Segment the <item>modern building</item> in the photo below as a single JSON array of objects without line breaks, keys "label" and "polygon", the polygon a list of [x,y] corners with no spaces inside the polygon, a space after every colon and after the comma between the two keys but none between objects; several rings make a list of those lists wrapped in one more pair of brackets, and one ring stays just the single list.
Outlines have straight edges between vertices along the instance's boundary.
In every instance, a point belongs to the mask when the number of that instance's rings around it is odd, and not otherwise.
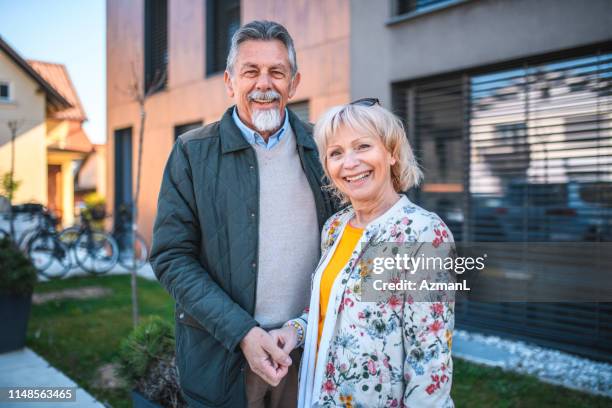
[{"label": "modern building", "polygon": [[[499,242],[612,241],[612,2],[605,0],[578,2],[567,0],[352,0],[292,2],[273,0],[217,1],[142,0],[138,1],[107,0],[108,82],[109,197],[112,209],[133,196],[139,120],[138,104],[126,92],[136,77],[152,83],[156,77],[165,80],[163,89],[151,96],[146,106],[147,116],[143,157],[144,165],[139,227],[150,237],[163,166],[176,136],[189,128],[217,120],[231,102],[226,96],[221,75],[230,36],[239,25],[259,17],[284,23],[295,38],[303,78],[294,107],[312,122],[329,106],[363,97],[377,97],[405,121],[409,137],[424,171],[426,183],[410,194],[417,203],[440,214],[451,228],[457,241],[482,241]],[[457,327],[522,339],[600,359],[612,359],[612,307],[610,303],[492,303],[464,302],[457,305]],[[534,277],[525,273],[514,275],[502,269],[501,275]],[[585,265],[578,263],[574,280]],[[515,255],[526,258],[525,248]]]},{"label": "modern building", "polygon": [[[351,98],[376,96],[405,120],[409,135],[425,174],[425,183],[411,195],[416,202],[442,215],[460,242],[523,242],[501,257],[505,266],[497,271],[504,279],[489,277],[502,291],[517,281],[529,282],[532,291],[542,293],[562,278],[561,274],[542,284],[544,268],[535,268],[528,262],[542,261],[543,255],[529,253],[529,242],[571,242],[612,241],[612,2],[604,0],[581,2],[558,0],[399,0],[387,2],[350,1],[350,54]],[[569,303],[559,297],[557,302],[464,302],[457,305],[457,327],[527,340],[600,359],[612,360],[612,307],[610,303]],[[577,290],[590,260],[578,257],[569,273],[567,285]],[[548,267],[560,272],[563,260],[549,260]]]},{"label": "modern building", "polygon": [[[20,181],[20,185],[14,198],[14,203],[35,202],[44,204],[58,216],[64,225],[71,225],[74,221],[74,174],[79,162],[83,160],[93,148],[82,126],[83,122],[87,119],[75,88],[64,65],[39,61],[25,60],[0,37],[0,174],[9,173],[14,150],[15,175],[13,179]],[[15,127],[15,144],[11,143],[12,134],[11,125]]]}]

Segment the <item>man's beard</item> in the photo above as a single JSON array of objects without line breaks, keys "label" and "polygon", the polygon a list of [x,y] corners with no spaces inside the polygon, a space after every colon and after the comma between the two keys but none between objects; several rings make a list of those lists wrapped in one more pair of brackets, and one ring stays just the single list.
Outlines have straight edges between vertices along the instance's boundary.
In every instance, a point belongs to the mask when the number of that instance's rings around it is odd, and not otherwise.
[{"label": "man's beard", "polygon": [[[271,132],[281,127],[281,115],[278,109],[273,108],[271,109],[254,109],[252,113],[252,118],[253,126],[260,132]],[[268,92],[254,91],[248,95],[249,100],[252,101],[256,99],[268,101],[279,101],[281,97],[279,93],[273,90],[266,91]]]},{"label": "man's beard", "polygon": [[273,108],[271,109],[267,109],[261,110],[257,109],[253,111],[252,117],[252,121],[254,126],[258,131],[263,132],[270,132],[280,128],[281,124],[281,117],[280,113],[278,109]]}]

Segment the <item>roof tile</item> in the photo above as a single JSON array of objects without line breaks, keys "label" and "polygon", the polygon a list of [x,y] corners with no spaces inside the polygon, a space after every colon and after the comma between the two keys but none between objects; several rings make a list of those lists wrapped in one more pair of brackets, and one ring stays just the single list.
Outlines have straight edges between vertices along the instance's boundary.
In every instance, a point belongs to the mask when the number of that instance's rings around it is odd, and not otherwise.
[{"label": "roof tile", "polygon": [[67,71],[66,67],[62,64],[31,60],[27,60],[28,64],[63,97],[74,107],[62,110],[52,114],[52,117],[61,120],[76,120],[83,121],[87,119],[86,115],[74,86]]}]

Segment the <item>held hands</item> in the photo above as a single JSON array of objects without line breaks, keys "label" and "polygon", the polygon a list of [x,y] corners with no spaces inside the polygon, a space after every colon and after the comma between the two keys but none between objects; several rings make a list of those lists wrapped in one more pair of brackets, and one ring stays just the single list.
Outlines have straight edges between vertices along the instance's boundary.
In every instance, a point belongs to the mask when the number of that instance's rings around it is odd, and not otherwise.
[{"label": "held hands", "polygon": [[269,333],[272,337],[274,341],[284,352],[288,354],[295,349],[298,343],[298,336],[296,328],[291,326],[285,326],[279,329],[273,330],[272,329]]},{"label": "held hands", "polygon": [[288,367],[293,363],[288,355],[292,348],[287,350],[287,342],[283,341],[283,346],[281,346],[277,338],[272,335],[273,332],[278,332],[284,329],[274,330],[269,333],[258,327],[253,327],[241,341],[240,346],[249,364],[251,370],[272,386],[277,386],[288,371]]}]

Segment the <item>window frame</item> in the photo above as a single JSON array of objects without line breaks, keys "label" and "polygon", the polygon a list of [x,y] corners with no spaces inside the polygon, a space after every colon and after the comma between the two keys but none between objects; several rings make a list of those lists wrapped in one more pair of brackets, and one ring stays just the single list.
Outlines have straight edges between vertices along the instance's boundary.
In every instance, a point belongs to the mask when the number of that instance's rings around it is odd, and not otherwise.
[{"label": "window frame", "polygon": [[[218,9],[219,5],[224,6],[226,12],[233,7],[238,7],[238,28],[241,24],[242,19],[241,13],[241,0],[231,0],[236,2],[236,6],[228,6],[229,0],[206,0],[205,7],[206,20],[205,35],[205,77],[210,77],[222,74],[225,70],[226,60],[217,61],[219,42],[219,24],[225,24],[224,30],[230,22],[225,17],[222,22],[217,19]],[[229,45],[228,43],[227,50],[224,54],[226,58],[229,51]],[[231,36],[228,40],[231,41]]]},{"label": "window frame", "polygon": [[[420,153],[421,142],[416,136],[414,104],[414,87],[434,81],[441,81],[462,76],[463,92],[469,92],[470,87],[469,78],[502,70],[520,69],[527,65],[538,65],[564,61],[595,54],[612,52],[612,41],[604,41],[573,49],[557,51],[501,61],[491,64],[482,65],[430,75],[426,75],[394,82],[390,84],[392,92],[392,106],[406,126],[409,140],[418,157]],[[464,177],[462,197],[464,215],[463,234],[469,238],[471,233],[468,223],[471,213],[469,175],[472,163],[468,159],[464,164],[465,177]],[[462,138],[465,152],[470,152],[471,144],[468,125],[464,125]],[[410,198],[417,202],[420,200],[421,188],[409,191]],[[469,100],[464,100],[463,110],[465,115],[469,115],[470,105]],[[408,95],[409,103],[401,98]]]},{"label": "window frame", "polygon": [[407,12],[401,14],[397,12],[398,4],[398,0],[391,0],[390,5],[390,16],[386,22],[387,26],[396,24],[426,15],[430,14],[466,3],[472,0],[440,0],[436,3],[422,8]]},{"label": "window frame", "polygon": [[162,91],[166,89],[168,82],[169,50],[168,49],[169,26],[168,14],[168,0],[145,0],[143,4],[144,6],[144,21],[143,32],[144,36],[143,59],[144,59],[143,74],[144,88],[147,93],[153,84],[153,80],[157,79],[157,75],[152,65],[154,65],[153,58],[153,49],[152,38],[156,35],[153,32],[152,14],[154,8],[153,1],[165,1],[165,48],[164,52],[165,56],[165,60],[162,67],[163,69],[162,74],[164,78],[163,82],[154,93]]},{"label": "window frame", "polygon": [[[310,118],[311,108],[310,99],[300,99],[302,100],[291,101],[288,103],[286,107],[291,110],[299,119],[307,123],[312,123],[310,122]],[[301,108],[305,107],[306,112],[307,111],[309,117],[306,121],[298,115],[299,112],[294,111],[295,106],[296,107]]]},{"label": "window frame", "polygon": [[[184,122],[178,123],[173,126],[173,142],[176,142],[181,135],[191,130],[204,126],[204,119],[192,120],[194,121]],[[178,131],[182,129],[182,131]]]},{"label": "window frame", "polygon": [[0,96],[0,102],[5,103],[9,103],[13,102],[13,89],[11,81],[5,80],[0,80],[0,86],[1,86],[5,85],[7,89],[7,97],[4,97]]}]

